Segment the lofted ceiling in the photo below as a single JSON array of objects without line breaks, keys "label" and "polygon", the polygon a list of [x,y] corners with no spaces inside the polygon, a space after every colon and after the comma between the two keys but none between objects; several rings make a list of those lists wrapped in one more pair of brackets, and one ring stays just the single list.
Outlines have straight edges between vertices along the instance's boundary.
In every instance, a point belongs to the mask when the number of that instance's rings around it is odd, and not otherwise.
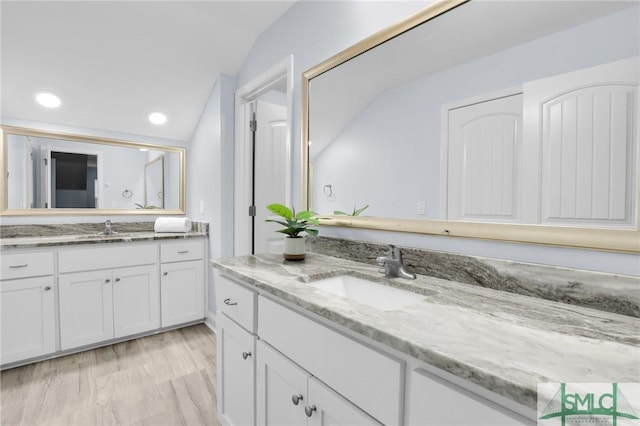
[{"label": "lofted ceiling", "polygon": [[[182,1],[13,1],[1,0],[0,5],[0,115],[5,118],[34,121],[186,141],[190,139],[219,74],[236,75],[257,37],[290,7],[295,1]],[[34,101],[38,92],[50,92],[60,96],[62,103],[58,109],[43,108]],[[167,123],[159,126],[151,124],[146,117],[156,110],[168,115]]]}]

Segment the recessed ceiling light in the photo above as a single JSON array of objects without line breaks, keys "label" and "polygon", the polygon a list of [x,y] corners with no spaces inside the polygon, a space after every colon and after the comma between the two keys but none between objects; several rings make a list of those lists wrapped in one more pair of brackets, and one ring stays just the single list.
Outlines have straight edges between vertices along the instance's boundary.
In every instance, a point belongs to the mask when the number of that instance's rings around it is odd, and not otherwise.
[{"label": "recessed ceiling light", "polygon": [[167,120],[167,118],[165,114],[158,112],[154,112],[150,114],[148,118],[151,123],[158,125],[164,124]]},{"label": "recessed ceiling light", "polygon": [[59,97],[53,94],[49,93],[41,93],[36,96],[36,101],[41,105],[48,108],[55,108],[61,106],[61,101]]}]

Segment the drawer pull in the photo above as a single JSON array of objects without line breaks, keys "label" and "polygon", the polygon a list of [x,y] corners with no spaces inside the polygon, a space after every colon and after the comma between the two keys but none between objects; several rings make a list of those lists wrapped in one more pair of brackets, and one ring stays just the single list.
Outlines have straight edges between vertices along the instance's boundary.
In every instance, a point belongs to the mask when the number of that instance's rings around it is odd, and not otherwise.
[{"label": "drawer pull", "polygon": [[297,406],[302,399],[303,401],[303,395],[301,394],[295,394],[291,397],[293,404],[293,405]]},{"label": "drawer pull", "polygon": [[186,250],[182,250],[184,251],[177,251],[178,254],[186,254],[190,251]]},{"label": "drawer pull", "polygon": [[242,356],[245,360],[252,355],[251,352],[242,352]]},{"label": "drawer pull", "polygon": [[19,269],[24,268],[28,266],[28,264],[23,264],[19,265],[10,265],[9,268],[12,269]]},{"label": "drawer pull", "polygon": [[232,302],[230,298],[228,298],[224,300],[224,303],[229,306],[234,306],[239,304],[236,302]]},{"label": "drawer pull", "polygon": [[49,286],[47,286],[45,287],[44,288],[45,291],[50,291],[51,289],[51,287]]},{"label": "drawer pull", "polygon": [[315,405],[314,405],[310,407],[309,406],[305,406],[305,414],[308,416],[306,417],[311,417],[313,413],[313,412],[317,410]]}]

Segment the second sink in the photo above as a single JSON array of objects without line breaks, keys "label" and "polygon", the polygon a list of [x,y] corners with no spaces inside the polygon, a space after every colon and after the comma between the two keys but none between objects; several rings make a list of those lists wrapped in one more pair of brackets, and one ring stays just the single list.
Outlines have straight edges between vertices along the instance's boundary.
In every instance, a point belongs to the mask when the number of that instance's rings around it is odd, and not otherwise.
[{"label": "second sink", "polygon": [[399,309],[425,299],[425,295],[420,294],[397,288],[349,275],[341,275],[322,279],[308,283],[311,286],[326,292],[334,294],[364,304],[386,311]]}]

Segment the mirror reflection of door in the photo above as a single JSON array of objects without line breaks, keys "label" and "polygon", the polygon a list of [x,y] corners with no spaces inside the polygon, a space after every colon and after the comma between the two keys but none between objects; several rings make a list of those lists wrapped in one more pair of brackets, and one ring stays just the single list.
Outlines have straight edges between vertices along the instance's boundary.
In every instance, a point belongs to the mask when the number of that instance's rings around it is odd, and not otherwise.
[{"label": "mirror reflection of door", "polygon": [[164,155],[160,155],[147,163],[144,169],[145,183],[144,181],[145,189],[144,208],[164,208]]},{"label": "mirror reflection of door", "polygon": [[50,208],[95,208],[97,199],[96,188],[96,183],[98,174],[97,159],[97,155],[93,155],[69,152],[65,152],[51,151],[50,163],[50,194],[51,198],[50,203]]},{"label": "mirror reflection of door", "polygon": [[522,138],[522,94],[516,94],[472,103],[449,110],[448,147],[448,162],[442,166],[448,168],[446,197],[447,201],[447,211],[446,218],[452,220],[476,220],[494,222],[517,222],[519,218],[519,199],[522,195],[518,183]]}]

